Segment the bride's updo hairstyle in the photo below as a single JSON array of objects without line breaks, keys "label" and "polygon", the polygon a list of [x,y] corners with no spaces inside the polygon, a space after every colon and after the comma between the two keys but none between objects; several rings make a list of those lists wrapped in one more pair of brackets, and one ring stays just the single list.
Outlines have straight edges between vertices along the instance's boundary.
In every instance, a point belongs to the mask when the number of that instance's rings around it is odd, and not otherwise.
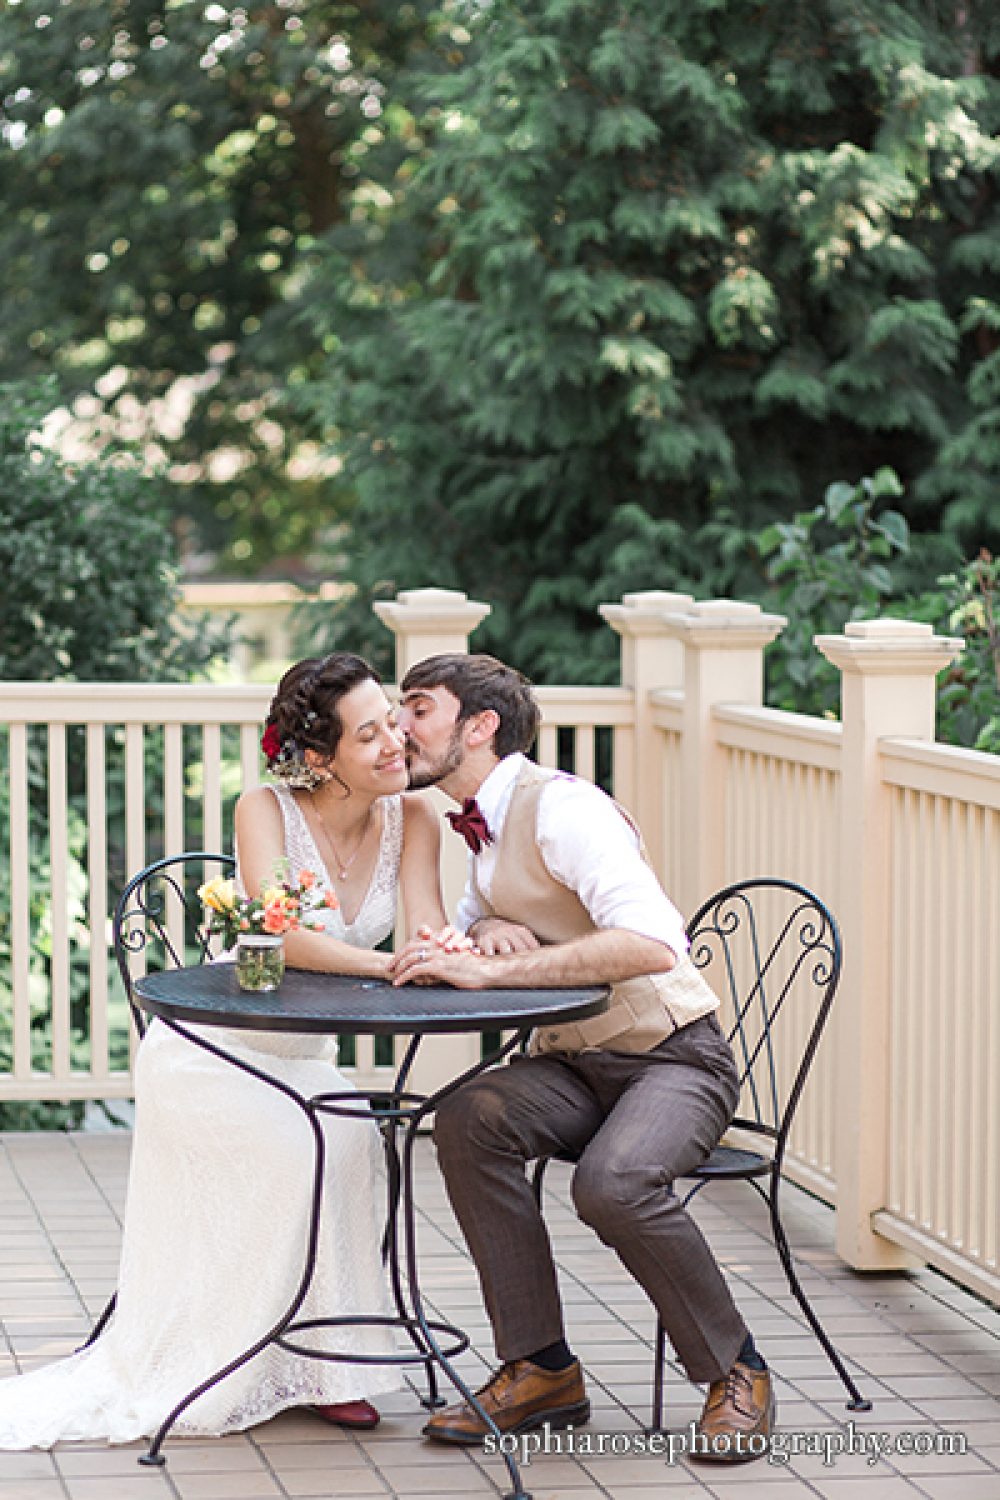
[{"label": "bride's updo hairstyle", "polygon": [[344,730],[338,704],[345,694],[366,681],[381,683],[379,675],[364,659],[351,653],[335,652],[323,658],[308,658],[292,666],[280,680],[270,706],[261,743],[270,773],[293,787],[310,791],[329,778],[329,772],[307,765],[305,751],[310,748],[326,759],[335,754]]}]

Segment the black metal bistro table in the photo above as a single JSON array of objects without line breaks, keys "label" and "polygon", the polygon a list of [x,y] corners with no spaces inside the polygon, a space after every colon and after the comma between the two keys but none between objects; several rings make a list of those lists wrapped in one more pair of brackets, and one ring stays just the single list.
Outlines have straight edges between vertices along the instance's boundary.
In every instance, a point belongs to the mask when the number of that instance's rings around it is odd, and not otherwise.
[{"label": "black metal bistro table", "polygon": [[[447,986],[413,985],[395,988],[385,981],[288,969],[276,991],[252,992],[239,989],[231,962],[154,972],[135,981],[134,994],[142,1008],[200,1047],[287,1096],[303,1112],[311,1128],[313,1142],[312,1199],[302,1275],[284,1315],[250,1347],[187,1394],[163,1422],[139,1463],[163,1465],[162,1445],[172,1426],[193,1401],[272,1344],[306,1357],[367,1364],[422,1365],[428,1382],[427,1407],[440,1405],[435,1368],[441,1368],[462,1396],[474,1405],[498,1440],[500,1433],[451,1363],[469,1345],[469,1337],[457,1326],[427,1317],[419,1284],[412,1156],[418,1130],[446,1096],[508,1055],[533,1028],[593,1016],[607,1008],[607,988],[458,990]],[[309,1290],[316,1264],[323,1196],[325,1153],[323,1115],[369,1116],[379,1123],[387,1156],[388,1200],[384,1247],[396,1316],[350,1316],[295,1320]],[[189,1026],[242,1030],[409,1036],[409,1040],[391,1085],[306,1096]],[[510,1031],[514,1034],[454,1080],[425,1096],[406,1087],[422,1038],[429,1034]],[[414,1347],[391,1355],[351,1355],[296,1343],[296,1336],[338,1326],[374,1324],[404,1329]],[[529,1500],[513,1457],[498,1445],[513,1483],[509,1500]]]}]

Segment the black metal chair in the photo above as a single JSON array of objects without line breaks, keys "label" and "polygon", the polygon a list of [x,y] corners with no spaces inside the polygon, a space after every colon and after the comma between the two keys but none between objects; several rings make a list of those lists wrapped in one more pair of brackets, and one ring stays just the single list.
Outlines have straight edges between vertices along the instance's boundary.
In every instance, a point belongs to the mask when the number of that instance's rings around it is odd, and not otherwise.
[{"label": "black metal chair", "polygon": [[[197,895],[198,887],[217,874],[232,876],[237,865],[230,855],[193,851],[156,860],[134,875],[125,886],[115,908],[112,921],[112,945],[138,1037],[145,1035],[146,1020],[133,995],[133,965],[136,955],[143,955],[146,969],[179,967],[205,961],[209,956],[209,940],[205,928],[205,913]],[[114,1312],[118,1293],[113,1294],[82,1348],[87,1348],[100,1336]]]},{"label": "black metal chair", "polygon": [[[849,1410],[871,1410],[810,1304],[797,1275],[779,1212],[781,1173],[792,1122],[834,998],[841,971],[841,939],[835,919],[823,902],[803,885],[780,879],[751,879],[728,886],[705,901],[687,925],[692,959],[719,995],[741,1081],[741,1100],[729,1134],[739,1134],[738,1142],[719,1145],[690,1176],[695,1184],[682,1199],[685,1205],[710,1182],[744,1179],[756,1190],[768,1206],[773,1239],[791,1291],[850,1396]],[[666,1334],[657,1322],[652,1428],[662,1427]],[[536,1164],[532,1183],[539,1202],[546,1158]]]}]

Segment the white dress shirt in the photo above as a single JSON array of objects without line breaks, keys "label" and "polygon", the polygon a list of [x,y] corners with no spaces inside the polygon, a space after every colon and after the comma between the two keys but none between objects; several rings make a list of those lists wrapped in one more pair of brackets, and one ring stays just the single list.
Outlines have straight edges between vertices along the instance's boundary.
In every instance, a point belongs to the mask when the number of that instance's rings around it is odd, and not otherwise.
[{"label": "white dress shirt", "polygon": [[[537,828],[540,856],[552,877],[575,892],[598,929],[628,929],[667,945],[680,958],[689,950],[682,917],[639,852],[638,834],[607,795],[587,781],[568,775],[558,775],[545,785],[539,799]],[[500,838],[515,781],[526,760],[517,752],[501,760],[480,787],[476,800],[494,839],[469,860],[483,893],[489,900],[496,861],[496,845]],[[465,932],[477,918],[487,915],[478,899],[470,877],[457,910],[456,925]]]}]

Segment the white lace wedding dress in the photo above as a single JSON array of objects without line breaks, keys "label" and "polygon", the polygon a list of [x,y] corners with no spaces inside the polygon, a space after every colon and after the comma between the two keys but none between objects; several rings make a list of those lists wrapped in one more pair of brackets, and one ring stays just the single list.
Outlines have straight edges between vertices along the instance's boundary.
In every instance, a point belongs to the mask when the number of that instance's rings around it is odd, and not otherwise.
[{"label": "white lace wedding dress", "polygon": [[[150,1435],[188,1392],[267,1332],[285,1311],[302,1273],[311,1187],[312,1137],[304,1114],[291,1100],[154,1021],[138,1051],[135,1079],[136,1114],[116,1312],[93,1347],[47,1367],[0,1382],[0,1449],[24,1449],[72,1439],[124,1443]],[[378,1134],[372,1121],[325,1118],[327,1154],[321,1240],[314,1280],[298,1318],[391,1312],[379,1250],[384,1207]],[[399,1366],[361,1366],[306,1359],[271,1346],[189,1406],[174,1431],[216,1435],[249,1427],[290,1406],[342,1402],[398,1389]],[[352,1087],[335,1067],[336,1040],[316,1036],[203,1028],[206,1035],[306,1095]],[[338,910],[323,912],[326,931],[356,947],[375,948],[394,923],[402,833],[402,803],[398,795],[382,801],[383,824],[376,869],[360,910],[349,927]],[[306,867],[325,879],[323,861],[289,790],[274,785],[284,816],[287,852],[293,876]],[[389,1329],[336,1329],[336,1348],[388,1354],[396,1345]]]}]

